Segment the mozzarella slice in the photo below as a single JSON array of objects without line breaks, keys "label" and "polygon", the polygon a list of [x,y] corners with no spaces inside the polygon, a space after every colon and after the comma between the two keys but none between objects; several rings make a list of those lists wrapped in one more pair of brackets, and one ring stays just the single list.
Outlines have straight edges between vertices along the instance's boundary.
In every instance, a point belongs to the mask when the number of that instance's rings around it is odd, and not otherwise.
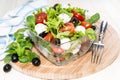
[{"label": "mozzarella slice", "polygon": [[35,30],[37,33],[38,34],[42,33],[42,32],[46,31],[47,27],[47,26],[41,23],[40,23],[35,26]]},{"label": "mozzarella slice", "polygon": [[71,18],[69,18],[71,17],[64,13],[60,14],[59,14],[58,18],[59,17],[61,20],[62,18],[64,23],[69,22]]},{"label": "mozzarella slice", "polygon": [[75,31],[77,32],[78,31],[82,31],[85,35],[85,28],[82,26],[76,26]]},{"label": "mozzarella slice", "polygon": [[61,44],[60,46],[62,49],[67,50],[70,48],[71,44],[69,41],[71,40],[68,38],[64,38],[60,40]]}]

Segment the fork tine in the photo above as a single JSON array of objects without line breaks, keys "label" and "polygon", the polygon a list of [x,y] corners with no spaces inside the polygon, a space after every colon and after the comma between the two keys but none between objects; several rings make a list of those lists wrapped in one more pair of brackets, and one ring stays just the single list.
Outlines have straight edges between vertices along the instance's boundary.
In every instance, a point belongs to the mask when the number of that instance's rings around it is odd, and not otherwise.
[{"label": "fork tine", "polygon": [[92,47],[92,51],[91,62],[93,63],[94,58],[95,54],[94,49],[95,51],[95,47],[94,43]]},{"label": "fork tine", "polygon": [[97,44],[93,44],[92,53],[92,55],[91,62],[94,63],[96,58],[96,54],[98,47],[98,45]]},{"label": "fork tine", "polygon": [[98,57],[99,46],[100,45],[96,44],[96,48],[95,53],[94,63],[96,63],[99,56]]},{"label": "fork tine", "polygon": [[97,64],[99,60],[101,49],[101,47],[98,43],[98,49],[96,53],[96,57],[95,62]]},{"label": "fork tine", "polygon": [[91,62],[93,63],[100,64],[101,60],[104,47],[104,45],[96,44],[97,43],[93,44],[92,53]]},{"label": "fork tine", "polygon": [[100,64],[101,60],[103,55],[104,47],[102,44],[99,49],[100,50],[98,54],[99,57],[98,58],[96,63]]}]

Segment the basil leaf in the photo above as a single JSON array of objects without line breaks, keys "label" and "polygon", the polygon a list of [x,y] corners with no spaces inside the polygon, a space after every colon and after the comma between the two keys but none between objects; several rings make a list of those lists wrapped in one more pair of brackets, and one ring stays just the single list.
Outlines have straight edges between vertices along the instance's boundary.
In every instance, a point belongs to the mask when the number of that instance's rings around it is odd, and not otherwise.
[{"label": "basil leaf", "polygon": [[7,63],[9,63],[11,60],[11,56],[13,55],[9,54],[4,58],[4,62]]},{"label": "basil leaf", "polygon": [[34,52],[30,52],[32,53],[29,53],[29,61],[32,61],[34,57],[35,58],[39,58],[39,56],[37,56]]},{"label": "basil leaf", "polygon": [[98,13],[94,14],[94,15],[89,18],[91,19],[88,19],[85,21],[91,24],[95,23],[99,20],[100,16],[99,13]]},{"label": "basil leaf", "polygon": [[27,26],[31,27],[31,28],[35,27],[35,16],[31,15],[26,18],[26,22]]},{"label": "basil leaf", "polygon": [[14,33],[14,34],[15,39],[19,40],[17,39],[23,39],[24,35],[24,32],[30,28],[22,28],[18,30]]},{"label": "basil leaf", "polygon": [[27,56],[21,56],[20,58],[19,56],[19,61],[23,63],[25,63],[29,62],[29,60]]},{"label": "basil leaf", "polygon": [[11,54],[18,53],[13,49],[9,49],[4,52]]},{"label": "basil leaf", "polygon": [[13,42],[11,43],[6,47],[9,49],[16,49],[17,47],[17,42]]}]

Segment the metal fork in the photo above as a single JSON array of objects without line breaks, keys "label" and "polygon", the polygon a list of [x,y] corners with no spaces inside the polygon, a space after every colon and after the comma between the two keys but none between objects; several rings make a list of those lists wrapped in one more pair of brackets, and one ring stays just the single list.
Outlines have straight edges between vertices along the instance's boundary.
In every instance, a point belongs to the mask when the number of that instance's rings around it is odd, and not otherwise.
[{"label": "metal fork", "polygon": [[102,21],[101,24],[100,28],[100,32],[98,42],[93,43],[92,52],[91,62],[93,63],[100,64],[102,57],[104,49],[104,43],[103,45],[102,41],[104,37],[104,34],[106,30],[107,26],[108,23],[106,21]]}]

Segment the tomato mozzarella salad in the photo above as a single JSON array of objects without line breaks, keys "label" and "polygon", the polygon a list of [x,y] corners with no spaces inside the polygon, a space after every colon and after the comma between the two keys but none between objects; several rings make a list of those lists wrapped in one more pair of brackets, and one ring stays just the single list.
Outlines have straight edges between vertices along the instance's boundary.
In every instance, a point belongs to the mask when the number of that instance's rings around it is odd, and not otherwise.
[{"label": "tomato mozzarella salad", "polygon": [[[75,44],[79,44],[77,43],[71,43],[71,41],[80,41],[77,39],[84,37],[88,37],[89,39],[94,41],[96,38],[95,26],[92,25],[98,21],[100,17],[99,13],[95,13],[94,15],[88,17],[85,13],[86,13],[86,10],[76,7],[71,7],[69,4],[67,8],[63,8],[61,4],[55,4],[54,6],[46,8],[42,8],[33,13],[33,15],[31,15],[27,16],[26,21],[27,26],[31,28],[32,31],[36,33],[36,35],[37,35],[43,38],[44,40],[49,42],[55,45],[60,46],[58,47],[50,46],[51,49],[55,54],[56,55],[65,53],[66,50],[71,50],[72,55],[73,54],[76,54],[82,46],[81,44],[78,45],[73,48],[72,48]],[[64,57],[62,57],[58,59],[64,59]]]}]

